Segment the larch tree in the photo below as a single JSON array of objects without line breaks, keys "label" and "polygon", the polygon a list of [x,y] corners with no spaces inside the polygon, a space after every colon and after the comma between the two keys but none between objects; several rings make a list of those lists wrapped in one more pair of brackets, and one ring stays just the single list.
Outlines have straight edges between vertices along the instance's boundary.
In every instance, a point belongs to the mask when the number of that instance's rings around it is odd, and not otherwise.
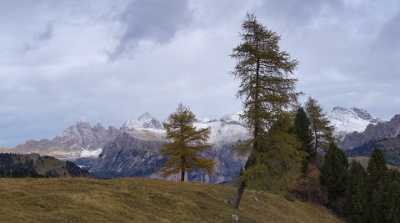
[{"label": "larch tree", "polygon": [[[311,97],[310,96],[305,106],[311,125],[311,128],[314,140],[313,154],[317,154],[318,149],[322,148],[324,149],[328,148],[329,144],[334,141],[333,132],[333,128],[330,124],[329,120],[323,112],[321,107],[316,100]],[[312,162],[316,160],[311,160]]]},{"label": "larch tree", "polygon": [[[291,58],[287,52],[281,50],[279,46],[280,36],[259,23],[254,15],[248,15],[246,20],[242,23],[242,31],[241,35],[242,41],[233,51],[232,57],[237,61],[233,74],[240,82],[238,94],[243,100],[244,111],[242,117],[246,123],[251,133],[251,137],[249,145],[249,157],[241,173],[242,176],[246,170],[256,163],[257,154],[264,150],[262,142],[268,130],[280,116],[280,114],[296,102],[298,94],[295,90],[295,85],[297,80],[292,77],[292,74],[297,65],[297,61]],[[242,195],[247,185],[247,179],[241,177],[240,180],[237,193],[232,203],[233,208],[238,208],[241,200]]]},{"label": "larch tree", "polygon": [[180,180],[185,182],[185,173],[192,170],[203,170],[208,174],[212,174],[214,167],[214,161],[206,158],[202,156],[202,153],[211,147],[207,142],[210,132],[208,128],[200,129],[196,129],[193,124],[196,120],[194,113],[189,108],[179,104],[177,111],[171,114],[168,119],[164,124],[166,131],[166,138],[170,141],[162,146],[161,154],[165,156],[167,160],[162,169],[164,176],[168,176],[178,174],[180,174]]}]

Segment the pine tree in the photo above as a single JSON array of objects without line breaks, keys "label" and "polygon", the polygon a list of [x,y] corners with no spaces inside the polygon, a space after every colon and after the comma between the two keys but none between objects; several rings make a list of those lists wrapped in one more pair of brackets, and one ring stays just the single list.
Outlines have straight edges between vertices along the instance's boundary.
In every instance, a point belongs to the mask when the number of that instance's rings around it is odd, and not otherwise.
[{"label": "pine tree", "polygon": [[385,217],[384,208],[385,208],[384,204],[385,182],[388,170],[384,156],[381,150],[375,149],[368,163],[367,174],[368,172],[367,182],[368,204],[367,202],[366,219],[371,223],[375,223],[382,222]]},{"label": "pine tree", "polygon": [[304,174],[307,172],[308,166],[310,162],[310,160],[315,160],[316,155],[313,149],[312,148],[312,143],[313,139],[310,126],[310,121],[306,113],[302,107],[300,107],[297,111],[294,124],[294,132],[301,144],[301,148],[304,153],[305,156],[302,169]]},{"label": "pine tree", "polygon": [[366,188],[367,184],[366,182],[367,178],[367,174],[363,166],[359,163],[353,160],[350,166],[348,179],[346,191],[346,197],[345,214],[349,221],[353,223],[362,223],[366,222],[365,215],[367,199],[367,192]]},{"label": "pine tree", "polygon": [[[395,222],[400,222],[400,181],[392,178],[386,184],[384,199],[383,204],[384,208],[382,211],[384,210],[384,214],[386,222],[390,223]],[[398,175],[398,171],[394,171],[397,172]]]},{"label": "pine tree", "polygon": [[310,97],[306,103],[306,109],[311,125],[312,132],[314,140],[314,149],[313,153],[317,154],[318,149],[328,147],[330,143],[334,141],[333,134],[333,128],[330,124],[329,120],[323,112],[321,107],[316,100]]},{"label": "pine tree", "polygon": [[180,104],[176,112],[170,115],[164,126],[166,130],[166,137],[170,143],[166,143],[161,150],[161,154],[167,157],[167,160],[162,170],[164,175],[168,176],[180,173],[182,183],[185,179],[185,174],[186,172],[194,169],[203,170],[209,174],[212,173],[214,166],[214,161],[201,156],[202,153],[211,147],[207,143],[209,136],[209,129],[201,129],[197,130],[192,124],[196,121],[195,116],[189,108]]},{"label": "pine tree", "polygon": [[[262,141],[267,131],[279,117],[280,113],[289,107],[296,100],[298,95],[295,91],[295,84],[297,80],[290,76],[296,67],[297,61],[290,58],[288,53],[280,49],[279,45],[280,37],[276,33],[269,30],[264,26],[260,24],[254,15],[248,15],[242,26],[242,43],[233,50],[232,58],[238,60],[233,73],[235,77],[240,80],[240,88],[238,92],[238,96],[244,98],[244,111],[243,118],[247,124],[252,134],[249,156],[244,168],[245,170],[254,165],[256,161],[257,153],[263,149]],[[242,177],[240,181],[237,193],[232,205],[235,209],[239,207],[240,201],[248,180]]]},{"label": "pine tree", "polygon": [[340,213],[342,212],[342,208],[341,200],[342,200],[346,190],[347,181],[347,177],[348,161],[346,156],[343,151],[338,148],[335,143],[331,143],[325,157],[323,165],[321,169],[321,174],[320,178],[321,184],[326,191],[328,195],[328,205],[336,211]]},{"label": "pine tree", "polygon": [[379,149],[375,149],[372,154],[368,163],[368,169],[367,167],[368,177],[368,182],[371,190],[372,190],[379,187],[383,184],[385,176],[388,170],[384,156],[383,152]]}]

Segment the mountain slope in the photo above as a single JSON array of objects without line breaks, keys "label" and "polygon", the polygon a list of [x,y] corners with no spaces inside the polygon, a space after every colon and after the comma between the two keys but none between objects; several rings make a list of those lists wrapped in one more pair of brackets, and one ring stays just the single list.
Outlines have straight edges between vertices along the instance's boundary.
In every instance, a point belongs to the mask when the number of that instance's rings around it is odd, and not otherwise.
[{"label": "mountain slope", "polygon": [[121,130],[113,127],[105,128],[99,124],[93,126],[89,123],[85,122],[78,122],[78,123],[65,129],[63,134],[52,139],[30,140],[13,148],[8,150],[9,152],[20,153],[37,153],[41,155],[47,155],[62,159],[72,160],[84,157],[96,157],[101,153],[103,146],[111,141],[121,134]]},{"label": "mountain slope", "polygon": [[233,215],[239,217],[239,222],[246,223],[294,222],[299,223],[337,223],[341,221],[324,208],[313,204],[287,200],[281,196],[268,193],[246,191],[239,211],[232,210],[225,201],[234,195],[234,188],[220,185],[185,184],[154,180],[131,179],[109,180],[77,179],[5,179],[0,181],[0,203],[4,204],[0,210],[0,222],[24,223],[29,222],[33,223],[38,222],[42,223],[59,222],[90,223],[94,222],[101,223],[109,222],[130,223],[143,223],[164,222],[168,223],[191,222],[195,223],[220,222],[232,222]]},{"label": "mountain slope", "polygon": [[400,134],[400,115],[396,115],[389,121],[385,122],[381,122],[375,125],[369,125],[364,132],[357,132],[346,135],[345,139],[341,143],[341,148],[345,150],[349,150],[363,145],[372,141],[376,141],[388,138],[394,138]]},{"label": "mountain slope", "polygon": [[357,108],[347,108],[336,106],[328,113],[328,117],[331,123],[335,128],[335,134],[341,138],[350,133],[357,132],[362,132],[366,129],[368,125],[374,125],[380,122],[365,110]]}]

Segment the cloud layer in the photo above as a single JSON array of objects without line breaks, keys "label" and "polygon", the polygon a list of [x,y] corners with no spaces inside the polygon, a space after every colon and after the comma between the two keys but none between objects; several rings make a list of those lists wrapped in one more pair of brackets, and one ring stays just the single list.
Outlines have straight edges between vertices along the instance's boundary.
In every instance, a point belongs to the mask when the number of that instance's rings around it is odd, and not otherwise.
[{"label": "cloud layer", "polygon": [[230,74],[234,62],[228,57],[232,49],[239,41],[240,24],[247,12],[255,12],[259,20],[282,36],[282,47],[301,62],[297,71],[300,90],[315,97],[328,109],[336,105],[363,107],[382,118],[388,118],[399,111],[400,101],[396,96],[400,82],[400,38],[400,5],[396,0],[380,1],[368,0],[364,1],[336,0],[323,1],[279,0],[251,0],[247,1],[231,0],[214,1],[210,0],[124,0],[54,1],[46,0],[34,1],[26,0],[17,2],[9,0],[0,2],[0,26],[3,30],[0,39],[0,146],[10,146],[28,139],[54,136],[66,126],[82,119],[90,121],[118,125],[147,111],[162,119],[175,109],[176,105],[181,102],[188,104],[201,117],[215,117],[240,110],[240,101],[235,97],[238,83]]}]

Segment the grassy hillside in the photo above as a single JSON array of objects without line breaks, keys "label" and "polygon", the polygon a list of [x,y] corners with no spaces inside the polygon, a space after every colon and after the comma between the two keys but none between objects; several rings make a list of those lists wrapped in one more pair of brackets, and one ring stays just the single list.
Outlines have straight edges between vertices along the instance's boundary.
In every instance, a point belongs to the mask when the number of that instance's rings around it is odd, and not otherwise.
[{"label": "grassy hillside", "polygon": [[116,222],[120,223],[129,222],[147,223],[170,222],[232,222],[232,214],[239,215],[240,222],[278,222],[331,223],[341,222],[325,209],[312,204],[295,201],[290,201],[278,195],[256,192],[246,192],[240,211],[234,211],[226,204],[226,200],[233,195],[234,189],[228,186],[217,185],[183,184],[155,180],[135,179],[103,180],[87,179],[0,179],[0,222],[38,222],[42,223],[53,222],[94,222],[98,223],[107,222]]}]

